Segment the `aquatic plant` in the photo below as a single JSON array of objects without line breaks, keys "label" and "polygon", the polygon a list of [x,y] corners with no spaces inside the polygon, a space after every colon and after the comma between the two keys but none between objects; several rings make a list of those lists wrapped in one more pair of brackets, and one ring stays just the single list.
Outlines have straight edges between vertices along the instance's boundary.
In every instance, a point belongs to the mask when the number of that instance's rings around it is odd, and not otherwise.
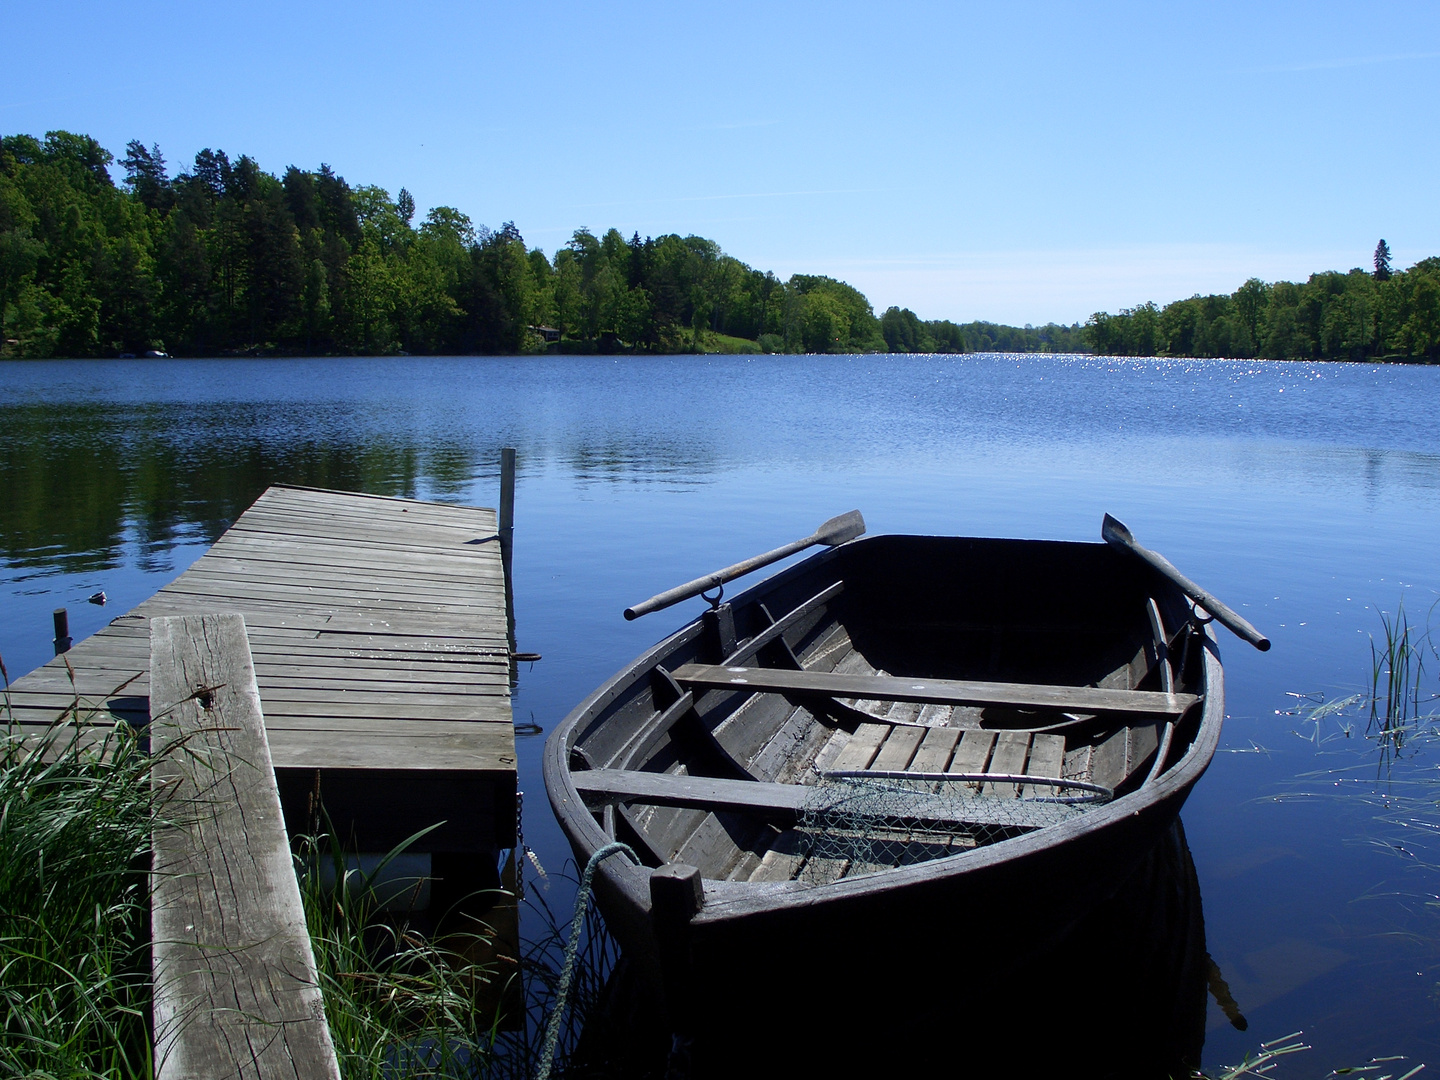
[{"label": "aquatic plant", "polygon": [[[1226,1068],[1217,1074],[1196,1074],[1205,1080],[1241,1080],[1245,1077],[1273,1078],[1280,1058],[1312,1049],[1300,1039],[1303,1033],[1298,1031],[1277,1039],[1262,1043],[1254,1056],[1248,1055],[1240,1064]],[[1401,1067],[1397,1064],[1406,1060],[1402,1055],[1371,1058],[1364,1065],[1340,1068],[1330,1071],[1323,1080],[1333,1080],[1341,1076],[1363,1077],[1367,1080],[1410,1080],[1426,1068],[1422,1063],[1397,1076],[1394,1072],[1383,1070]]]},{"label": "aquatic plant", "polygon": [[46,730],[21,732],[10,710],[7,675],[4,731],[0,738],[0,1007],[4,1015],[0,1049],[0,1075],[123,1078],[151,1076],[148,852],[157,814],[150,783],[151,759],[138,732],[122,722],[91,723],[79,696]]},{"label": "aquatic plant", "polygon": [[[470,957],[493,937],[489,927],[470,916],[453,912],[438,922],[449,927],[443,935],[422,933],[405,917],[388,914],[380,889],[387,866],[429,830],[416,834],[390,852],[372,871],[357,870],[329,827],[325,833],[296,839],[296,864],[327,1017],[342,1076],[347,1080],[406,1080],[431,1077],[470,1078],[488,1074],[500,1019],[497,1010],[482,1005],[495,971]],[[468,928],[456,931],[454,922],[468,920]]]},{"label": "aquatic plant", "polygon": [[[1402,598],[1393,617],[1381,611],[1383,646],[1371,635],[1371,686],[1369,723],[1367,730],[1398,745],[1403,741],[1406,730],[1421,716],[1422,688],[1424,683],[1426,651],[1435,656],[1435,647],[1428,623],[1423,633],[1410,625]],[[1436,695],[1430,694],[1425,700],[1433,700]]]}]

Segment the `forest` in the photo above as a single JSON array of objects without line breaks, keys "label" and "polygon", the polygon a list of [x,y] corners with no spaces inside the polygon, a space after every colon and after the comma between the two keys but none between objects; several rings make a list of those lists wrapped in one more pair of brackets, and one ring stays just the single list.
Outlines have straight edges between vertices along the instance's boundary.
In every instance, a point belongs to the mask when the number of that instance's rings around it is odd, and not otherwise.
[{"label": "forest", "polygon": [[921,319],[911,310],[892,307],[877,317],[863,293],[831,277],[797,274],[784,281],[724,253],[714,241],[696,236],[645,237],[580,229],[551,257],[527,244],[512,222],[491,230],[451,207],[435,207],[418,223],[411,193],[350,184],[327,166],[272,175],[250,158],[205,148],[172,177],[159,147],[132,140],[119,160],[88,136],[54,130],[41,139],[27,135],[0,136],[0,357],[107,357],[162,352],[177,355],[500,354],[534,352],[1043,352],[1326,360],[1436,360],[1440,350],[1440,257],[1392,273],[1384,240],[1375,251],[1375,269],[1313,274],[1305,283],[1247,281],[1233,292],[1093,314],[1085,325],[1025,327]]},{"label": "forest", "polygon": [[1440,258],[1430,257],[1403,271],[1391,270],[1389,245],[1382,238],[1374,253],[1374,269],[1316,273],[1303,283],[1247,281],[1232,294],[1198,295],[1160,307],[1150,302],[1114,314],[1096,313],[1083,329],[1089,351],[1105,355],[1260,358],[1302,360],[1421,360],[1434,363],[1440,353]]},{"label": "forest", "polygon": [[187,169],[170,176],[161,150],[132,140],[119,160],[89,137],[56,130],[41,139],[26,135],[0,137],[0,355],[15,357],[97,357],[126,355],[489,354],[552,350],[586,352],[670,352],[1073,351],[1081,346],[1079,326],[1034,329],[921,320],[907,309],[892,308],[877,318],[864,294],[834,278],[796,274],[785,282],[723,253],[715,242],[697,236],[625,237],[613,229],[597,236],[583,227],[552,257],[526,243],[512,222],[490,230],[453,207],[435,207],[418,224],[412,194],[350,184],[326,165],[310,172],[291,166],[280,177],[263,171],[252,158],[204,149]]}]

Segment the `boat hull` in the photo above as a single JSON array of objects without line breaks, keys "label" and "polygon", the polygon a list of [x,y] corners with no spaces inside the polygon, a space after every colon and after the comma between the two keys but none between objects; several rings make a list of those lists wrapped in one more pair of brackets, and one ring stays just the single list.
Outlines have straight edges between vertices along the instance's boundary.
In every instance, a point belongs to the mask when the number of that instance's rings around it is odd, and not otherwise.
[{"label": "boat hull", "polygon": [[[1013,659],[1000,652],[999,675],[1084,687],[1129,649],[1150,600],[1168,628],[1185,627],[1194,651],[1176,667],[1198,700],[1177,723],[1168,757],[1111,802],[1065,822],[948,856],[816,884],[797,881],[704,880],[704,901],[684,936],[683,1003],[670,994],[671,1022],[714,1029],[713,1019],[753,1006],[774,1009],[823,996],[863,994],[876,985],[903,986],[906,1000],[948,1000],[941,991],[966,972],[1025,963],[1052,947],[1129,878],[1172,828],[1186,798],[1213,756],[1223,716],[1223,682],[1217,646],[1207,626],[1191,624],[1191,609],[1178,590],[1142,563],[1104,545],[925,537],[874,537],[852,542],[791,567],[733,600],[737,640],[759,633],[774,612],[789,611],[838,581],[844,584],[845,605],[830,605],[857,645],[898,676],[956,679],[980,675],[972,627],[986,625],[1016,640]],[[654,695],[656,669],[714,660],[734,642],[716,644],[715,619],[695,621],[656,645],[584,700],[549,737],[543,761],[551,805],[581,865],[618,835],[577,789],[572,771],[592,766],[634,735],[628,728],[661,707]],[[597,903],[641,980],[660,988],[668,971],[675,992],[674,945],[662,950],[652,915],[649,869],[614,855],[601,862],[595,879]]]}]

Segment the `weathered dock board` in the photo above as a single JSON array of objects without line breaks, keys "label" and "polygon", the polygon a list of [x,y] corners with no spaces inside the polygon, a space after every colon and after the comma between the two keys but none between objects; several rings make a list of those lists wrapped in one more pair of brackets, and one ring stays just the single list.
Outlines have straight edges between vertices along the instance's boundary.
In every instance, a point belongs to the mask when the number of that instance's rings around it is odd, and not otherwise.
[{"label": "weathered dock board", "polygon": [[152,924],[154,983],[155,1074],[158,1080],[340,1080],[275,781],[243,616],[227,614],[158,618],[153,622],[151,674],[152,746],[159,756],[151,778],[166,822],[155,831]]},{"label": "weathered dock board", "polygon": [[493,510],[277,485],[267,490],[199,560],[151,599],[10,687],[11,714],[21,725],[47,725],[78,698],[99,713],[143,724],[149,717],[150,620],[157,617],[236,612],[245,617],[269,743],[287,815],[303,814],[318,777],[326,809],[363,849],[385,851],[415,830],[443,819],[448,823],[426,841],[431,850],[474,851],[512,846],[514,833],[515,751],[509,692],[510,653],[500,544]]}]

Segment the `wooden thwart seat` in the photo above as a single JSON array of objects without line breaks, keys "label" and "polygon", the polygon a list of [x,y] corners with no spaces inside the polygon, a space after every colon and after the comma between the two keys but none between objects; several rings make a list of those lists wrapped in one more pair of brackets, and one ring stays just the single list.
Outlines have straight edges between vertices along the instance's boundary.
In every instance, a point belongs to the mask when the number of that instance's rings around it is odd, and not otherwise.
[{"label": "wooden thwart seat", "polygon": [[857,675],[739,666],[685,664],[672,673],[677,682],[688,687],[750,691],[954,705],[1001,705],[1019,708],[1052,709],[1089,713],[1113,713],[1179,717],[1199,700],[1194,694],[1013,683],[908,678],[876,675]]},{"label": "wooden thwart seat", "polygon": [[[579,793],[590,804],[633,801],[654,805],[756,814],[782,822],[794,822],[816,793],[814,787],[628,770],[597,769],[572,771],[572,778]],[[952,801],[938,795],[917,795],[911,816],[941,823],[1010,825],[1014,816],[1000,812],[990,814],[972,805],[959,812]],[[1054,816],[1058,821],[1074,812],[1068,807],[1056,805]]]}]

